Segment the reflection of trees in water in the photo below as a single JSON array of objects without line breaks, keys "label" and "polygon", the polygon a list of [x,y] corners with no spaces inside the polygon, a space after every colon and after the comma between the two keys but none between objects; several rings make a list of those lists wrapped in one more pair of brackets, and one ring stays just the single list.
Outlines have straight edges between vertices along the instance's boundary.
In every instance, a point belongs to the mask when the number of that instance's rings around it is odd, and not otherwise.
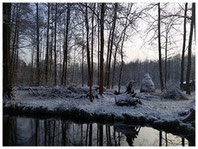
[{"label": "reflection of trees in water", "polygon": [[[99,142],[99,146],[103,146],[103,125],[99,125],[98,127],[99,135],[98,139],[99,138],[97,141],[98,142]],[[98,140],[99,140],[99,141],[98,141]]]},{"label": "reflection of trees in water", "polygon": [[[164,146],[162,145],[169,146],[184,146],[186,145],[185,141],[186,139],[182,137],[174,136],[170,137],[172,136],[167,136],[169,135],[165,132],[161,131],[159,131],[159,146]],[[196,137],[194,136],[190,139],[186,138],[188,139],[188,144],[189,146],[193,146],[196,144],[192,145],[195,141],[192,141],[194,140],[192,139]]]},{"label": "reflection of trees in water", "polygon": [[12,118],[8,117],[7,118],[3,120],[3,145],[17,145],[17,141],[16,143],[17,137],[17,123],[16,118]]},{"label": "reflection of trees in water", "polygon": [[92,124],[88,124],[90,125],[89,138],[89,146],[92,146]]},{"label": "reflection of trees in water", "polygon": [[195,134],[191,134],[193,135],[189,135],[187,138],[189,143],[189,146],[195,146]]},{"label": "reflection of trees in water", "polygon": [[[137,138],[141,128],[140,126],[126,125],[118,125],[114,126],[106,124],[106,125],[101,124],[97,123],[81,124],[74,123],[66,120],[60,120],[48,119],[44,120],[32,119],[29,120],[28,127],[22,128],[18,128],[17,117],[9,117],[4,119],[3,124],[4,122],[3,141],[4,145],[28,145],[51,146],[60,146],[58,145],[65,146],[76,146],[74,145],[82,146],[93,146],[91,145],[98,146],[121,146],[126,141],[129,146],[133,146],[135,138]],[[174,143],[167,135],[159,131],[159,145],[173,145]],[[180,145],[185,145],[185,138],[181,139]],[[193,141],[189,141],[189,145],[193,145]],[[24,123],[26,123],[28,119],[24,119]],[[193,140],[193,136],[189,139]],[[27,135],[22,133],[27,132]],[[179,144],[174,144],[177,145]]]},{"label": "reflection of trees in water", "polygon": [[126,140],[129,146],[133,146],[134,139],[137,138],[139,132],[141,127],[139,126],[124,126],[120,125],[122,126],[116,126],[116,130],[119,132],[120,132],[126,136]]},{"label": "reflection of trees in water", "polygon": [[159,146],[162,146],[162,131],[159,131]]}]

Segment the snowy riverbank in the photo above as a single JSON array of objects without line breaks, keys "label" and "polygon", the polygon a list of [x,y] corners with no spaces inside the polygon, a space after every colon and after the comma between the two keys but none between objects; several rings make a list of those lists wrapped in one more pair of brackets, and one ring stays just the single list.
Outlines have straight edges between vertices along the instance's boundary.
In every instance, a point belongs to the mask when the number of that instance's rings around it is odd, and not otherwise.
[{"label": "snowy riverbank", "polygon": [[93,103],[90,102],[87,96],[88,88],[74,87],[65,88],[65,89],[58,87],[53,88],[41,87],[20,87],[15,90],[15,100],[8,100],[4,99],[3,105],[4,109],[4,112],[10,112],[28,114],[49,114],[65,116],[69,116],[75,117],[81,119],[89,119],[106,121],[111,120],[115,121],[134,122],[138,122],[157,127],[165,129],[172,129],[176,131],[182,131],[191,133],[195,131],[195,124],[191,122],[184,122],[183,120],[189,115],[189,111],[195,108],[195,100],[192,96],[187,100],[180,100],[164,99],[156,94],[136,93],[141,99],[142,104],[134,107],[124,106],[116,106],[115,101],[115,96],[123,96],[121,95],[115,95],[110,91],[106,91],[103,96],[99,95],[95,90],[94,93],[95,98]]}]

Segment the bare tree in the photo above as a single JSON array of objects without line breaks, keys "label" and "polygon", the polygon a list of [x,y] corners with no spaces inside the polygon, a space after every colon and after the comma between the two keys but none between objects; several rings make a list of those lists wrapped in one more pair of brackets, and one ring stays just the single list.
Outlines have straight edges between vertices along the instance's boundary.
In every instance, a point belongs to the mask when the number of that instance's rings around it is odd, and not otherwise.
[{"label": "bare tree", "polygon": [[55,68],[54,73],[54,85],[58,84],[57,83],[57,59],[56,61],[57,57],[56,46],[56,39],[57,41],[56,37],[57,23],[57,2],[56,4],[55,8],[56,6],[55,11],[55,26],[54,37],[55,35],[54,39],[55,37],[54,42],[54,63],[55,67],[53,68]]},{"label": "bare tree", "polygon": [[[99,16],[97,20],[98,24],[98,86],[100,83],[99,84],[100,77],[100,21]],[[100,9],[100,4],[99,3],[97,4],[98,10],[98,17],[100,12],[100,11],[99,7]]]},{"label": "bare tree", "polygon": [[88,15],[88,11],[87,2],[86,5],[86,9],[85,18],[86,32],[87,33],[86,38],[87,44],[86,42],[87,56],[88,71],[89,85],[89,98],[91,102],[93,102],[92,87],[92,82],[93,84],[92,79],[94,77],[92,77],[90,60],[90,56],[89,43],[89,28]]},{"label": "bare tree", "polygon": [[125,34],[126,30],[124,30],[122,39],[121,48],[121,55],[120,53],[121,57],[121,63],[119,76],[118,87],[118,93],[120,93],[121,88],[121,84],[122,72],[124,63],[123,56],[123,47],[126,34],[126,32]]},{"label": "bare tree", "polygon": [[40,85],[40,66],[39,62],[40,61],[39,58],[40,60],[39,56],[40,58],[39,54],[40,56],[39,48],[40,41],[39,40],[39,7],[37,2],[36,5],[36,17],[37,31],[37,85]]},{"label": "bare tree", "polygon": [[169,32],[167,27],[166,29],[165,42],[165,72],[164,70],[165,76],[165,80],[164,81],[165,87],[166,89],[167,77],[167,60],[168,54],[167,56],[168,50],[168,34]]},{"label": "bare tree", "polygon": [[11,11],[11,3],[3,3],[3,78],[3,97],[8,96],[8,98],[11,98],[12,87],[10,75],[10,33],[11,35],[10,29],[11,31],[10,27]]},{"label": "bare tree", "polygon": [[[49,56],[50,54],[50,58],[49,63],[50,61],[49,67],[50,77],[52,80],[52,71],[53,57],[53,50],[54,36],[54,24],[52,21],[51,25],[50,29],[51,27],[51,37],[50,48],[50,52]],[[51,15],[53,15],[52,13]]]},{"label": "bare tree", "polygon": [[[10,61],[11,69],[11,75],[12,77],[10,78],[13,78],[12,82],[14,82],[14,76],[18,75],[16,73],[16,68],[18,61],[18,57],[19,37],[20,23],[20,19],[21,15],[20,14],[21,8],[21,4],[15,4],[15,8],[16,7],[14,12],[13,15],[12,25],[14,29],[12,30],[14,30],[13,33],[13,38],[11,52],[11,57]],[[15,18],[14,20],[14,16],[15,14]]]},{"label": "bare tree", "polygon": [[84,47],[85,49],[84,40],[84,26],[82,23],[82,43],[83,41],[82,46],[82,60],[81,64],[82,62],[81,67],[81,71],[82,75],[81,73],[82,83],[82,88],[84,85]]},{"label": "bare tree", "polygon": [[[90,77],[92,78],[90,78],[93,85],[93,54],[94,40],[94,13],[92,13],[92,27],[91,40],[91,71],[90,69],[91,73],[90,72],[91,76]],[[93,5],[93,11],[95,11],[95,2]]]},{"label": "bare tree", "polygon": [[107,88],[107,81],[108,83],[107,79],[108,81],[108,77],[109,71],[108,73],[109,69],[108,71],[109,56],[110,50],[110,45],[111,37],[112,29],[110,29],[109,34],[108,40],[107,51],[106,59],[105,70],[105,85]]},{"label": "bare tree", "polygon": [[163,81],[162,68],[161,51],[161,36],[160,23],[161,25],[160,20],[161,22],[160,15],[160,11],[161,11],[160,7],[160,3],[158,3],[158,44],[159,58],[159,66],[160,80],[160,84],[162,92],[164,89]]},{"label": "bare tree", "polygon": [[45,65],[45,83],[49,82],[48,81],[48,69],[49,55],[49,27],[50,23],[49,25],[50,19],[50,3],[48,3],[48,12],[47,27],[47,35],[46,39],[47,37],[46,44],[46,50]]},{"label": "bare tree", "polygon": [[67,65],[68,59],[67,61],[68,46],[68,37],[69,31],[70,17],[70,10],[71,4],[68,3],[67,6],[67,17],[66,21],[67,19],[66,26],[65,37],[64,50],[64,54],[63,65],[62,80],[61,79],[62,85],[66,85],[67,73]]},{"label": "bare tree", "polygon": [[183,85],[184,79],[184,59],[185,55],[186,41],[186,22],[187,24],[186,20],[188,5],[188,3],[185,3],[184,18],[184,26],[183,30],[184,28],[183,35],[183,41],[182,54],[181,67],[180,82],[180,87],[184,86]]},{"label": "bare tree", "polygon": [[103,77],[104,73],[103,71],[103,67],[104,63],[103,65],[104,59],[103,60],[104,45],[104,21],[105,7],[105,3],[102,3],[101,6],[101,11],[100,26],[100,35],[101,41],[101,45],[100,49],[101,47],[100,54],[100,76],[99,89],[99,93],[102,94],[103,94]]},{"label": "bare tree", "polygon": [[113,90],[115,78],[115,71],[116,65],[117,53],[119,46],[120,43],[122,39],[122,33],[121,36],[119,38],[118,42],[116,43],[114,57],[113,67],[112,76],[112,86],[111,86]]},{"label": "bare tree", "polygon": [[116,24],[117,17],[117,13],[118,3],[115,3],[114,6],[115,7],[114,10],[114,15],[113,20],[112,31],[110,35],[111,35],[110,45],[109,49],[110,47],[109,54],[109,60],[108,58],[109,62],[108,60],[107,73],[107,81],[106,79],[107,83],[107,88],[111,87],[110,86],[110,76],[111,62],[112,53],[114,40],[114,35]]},{"label": "bare tree", "polygon": [[191,60],[192,46],[193,30],[195,23],[195,3],[192,3],[192,15],[191,20],[190,31],[189,38],[188,53],[188,61],[187,65],[186,80],[186,84],[187,86],[186,93],[189,94],[191,93],[190,81],[191,67]]}]

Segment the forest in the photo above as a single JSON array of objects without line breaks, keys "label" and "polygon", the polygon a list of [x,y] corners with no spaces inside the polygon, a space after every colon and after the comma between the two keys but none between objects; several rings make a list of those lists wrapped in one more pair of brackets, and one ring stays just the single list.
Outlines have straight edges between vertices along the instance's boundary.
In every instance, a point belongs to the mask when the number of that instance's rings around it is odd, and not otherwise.
[{"label": "forest", "polygon": [[[157,137],[153,131],[159,131],[159,143],[147,141],[152,145],[168,145],[167,133],[182,138],[182,142],[170,139],[170,145],[175,146],[174,141],[181,145],[195,145],[195,60],[196,36],[195,3],[157,3],[3,3],[3,104],[3,127],[5,127],[3,134],[3,145],[14,146],[32,145],[36,146],[63,145],[81,146],[92,145],[103,145],[103,126],[106,126],[107,144],[115,146],[120,145],[142,145],[149,146],[133,139],[142,135],[140,129],[145,132],[152,126],[153,137]],[[28,124],[24,130],[35,126],[34,138],[29,139],[29,143],[21,142],[20,135],[24,135],[20,127],[21,119]],[[81,131],[81,141],[61,135],[62,144],[58,131],[65,134],[70,133],[70,124],[77,131]],[[120,143],[116,143],[116,132],[126,137],[121,139]],[[86,138],[83,138],[83,123],[87,123]],[[46,122],[54,123],[52,135],[50,134],[51,128]],[[97,133],[97,143],[91,143],[95,140],[91,135]],[[138,128],[138,132],[135,136],[133,130]],[[123,126],[117,125],[120,121],[124,123]],[[19,130],[20,134],[18,137],[15,129]],[[165,135],[165,139],[162,139],[162,131]],[[63,123],[60,118],[66,119]],[[54,122],[49,119],[54,117]],[[125,132],[129,130],[130,134]]]}]

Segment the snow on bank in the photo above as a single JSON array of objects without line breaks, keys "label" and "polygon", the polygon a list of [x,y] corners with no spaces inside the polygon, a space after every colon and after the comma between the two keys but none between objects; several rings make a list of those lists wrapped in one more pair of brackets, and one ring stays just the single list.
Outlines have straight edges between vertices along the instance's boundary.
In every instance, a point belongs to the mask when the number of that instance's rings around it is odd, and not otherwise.
[{"label": "snow on bank", "polygon": [[148,93],[138,93],[138,97],[141,98],[142,104],[134,107],[124,106],[116,106],[115,101],[115,96],[125,96],[125,94],[121,95],[115,95],[111,92],[107,90],[102,96],[97,94],[96,87],[93,92],[95,98],[93,103],[90,102],[87,96],[88,90],[87,86],[83,88],[79,87],[72,87],[66,88],[56,87],[52,88],[42,87],[21,87],[15,90],[15,100],[9,100],[4,99],[4,108],[17,108],[19,107],[24,109],[22,110],[35,110],[36,108],[40,108],[44,109],[49,112],[53,112],[58,110],[63,112],[74,109],[82,110],[92,115],[107,115],[109,116],[113,115],[118,118],[123,119],[126,114],[129,116],[139,118],[143,117],[149,120],[153,119],[152,120],[156,122],[169,122],[177,120],[181,126],[186,126],[191,129],[194,129],[194,126],[191,125],[191,123],[184,123],[183,121],[189,113],[190,109],[195,109],[195,101],[193,97],[189,100],[178,100],[164,99],[156,95],[152,95]]}]

